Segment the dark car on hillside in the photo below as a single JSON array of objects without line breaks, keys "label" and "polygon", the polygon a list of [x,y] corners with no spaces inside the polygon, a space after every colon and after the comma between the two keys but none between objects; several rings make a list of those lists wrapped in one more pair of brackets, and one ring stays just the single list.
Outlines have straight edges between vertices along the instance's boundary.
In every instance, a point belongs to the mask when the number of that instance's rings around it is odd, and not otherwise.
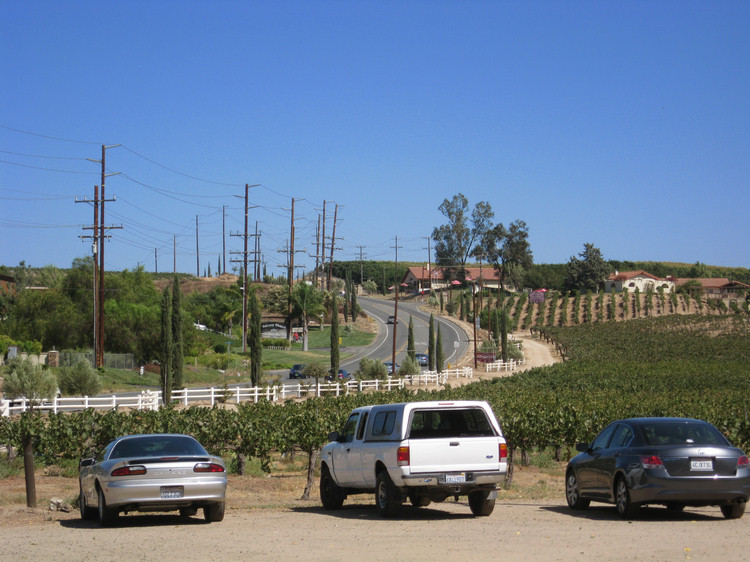
[{"label": "dark car on hillside", "polygon": [[612,422],[601,431],[591,443],[578,443],[576,447],[580,453],[571,459],[566,470],[565,487],[568,506],[573,509],[586,509],[592,501],[614,503],[619,514],[624,518],[632,518],[644,504],[660,504],[677,513],[687,506],[719,506],[724,517],[730,519],[741,518],[750,495],[750,461],[743,451],[733,446],[719,430],[705,421],[683,418],[633,418]]},{"label": "dark car on hillside", "polygon": [[300,379],[307,378],[307,376],[303,374],[303,372],[306,366],[305,364],[295,364],[290,370],[289,375],[289,379]]}]

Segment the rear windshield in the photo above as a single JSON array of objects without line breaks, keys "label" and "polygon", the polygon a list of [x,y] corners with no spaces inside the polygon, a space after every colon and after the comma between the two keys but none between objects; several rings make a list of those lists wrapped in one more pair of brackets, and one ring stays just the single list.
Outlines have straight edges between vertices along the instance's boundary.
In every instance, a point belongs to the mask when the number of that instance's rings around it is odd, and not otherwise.
[{"label": "rear windshield", "polygon": [[117,443],[110,454],[110,459],[141,457],[203,456],[207,455],[205,449],[194,439],[184,436],[143,436],[126,439]]},{"label": "rear windshield", "polygon": [[708,424],[697,422],[656,422],[643,427],[646,444],[655,446],[662,445],[713,445],[724,446],[728,444],[723,435],[715,428]]},{"label": "rear windshield", "polygon": [[467,408],[465,409],[433,409],[417,410],[413,412],[409,434],[409,438],[416,439],[474,436],[494,436],[495,432],[490,423],[484,410],[480,408]]}]

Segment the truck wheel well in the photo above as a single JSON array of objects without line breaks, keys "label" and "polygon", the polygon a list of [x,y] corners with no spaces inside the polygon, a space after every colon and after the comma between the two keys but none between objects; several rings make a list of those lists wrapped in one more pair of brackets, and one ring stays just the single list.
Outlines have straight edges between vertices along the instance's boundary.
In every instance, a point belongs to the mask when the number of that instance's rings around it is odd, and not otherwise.
[{"label": "truck wheel well", "polygon": [[376,476],[382,472],[387,470],[386,466],[384,465],[382,461],[378,461],[375,466],[375,474]]}]

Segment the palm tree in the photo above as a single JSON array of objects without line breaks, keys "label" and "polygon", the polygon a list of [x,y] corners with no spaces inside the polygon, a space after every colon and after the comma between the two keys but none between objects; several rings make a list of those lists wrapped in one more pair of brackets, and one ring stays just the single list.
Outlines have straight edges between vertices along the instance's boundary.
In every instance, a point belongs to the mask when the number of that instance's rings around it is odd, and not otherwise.
[{"label": "palm tree", "polygon": [[320,317],[325,311],[323,300],[323,293],[311,285],[303,282],[295,285],[292,291],[291,297],[292,309],[290,320],[301,319],[303,326],[303,351],[308,351],[308,319]]}]

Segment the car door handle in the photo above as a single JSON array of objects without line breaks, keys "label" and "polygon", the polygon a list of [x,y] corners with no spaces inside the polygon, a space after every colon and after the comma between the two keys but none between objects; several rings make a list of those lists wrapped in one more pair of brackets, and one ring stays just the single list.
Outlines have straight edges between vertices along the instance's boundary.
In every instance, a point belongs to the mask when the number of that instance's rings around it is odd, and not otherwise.
[{"label": "car door handle", "polygon": [[451,442],[450,441],[449,446],[454,447],[458,446],[461,444],[458,442]]}]

